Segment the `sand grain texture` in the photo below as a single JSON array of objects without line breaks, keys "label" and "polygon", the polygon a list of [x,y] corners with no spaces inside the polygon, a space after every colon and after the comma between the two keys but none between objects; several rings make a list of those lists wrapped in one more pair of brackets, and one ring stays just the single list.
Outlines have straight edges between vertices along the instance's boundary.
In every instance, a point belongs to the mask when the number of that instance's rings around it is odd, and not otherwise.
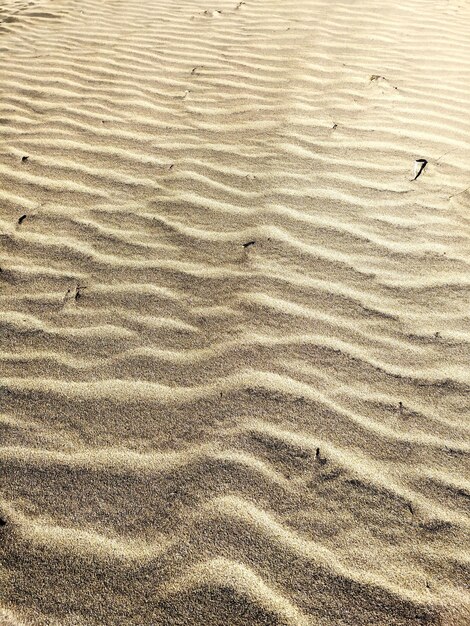
[{"label": "sand grain texture", "polygon": [[329,1],[223,0],[211,6],[189,1],[4,0],[0,4],[0,454],[2,493],[0,501],[0,624],[29,626],[172,625],[396,626],[469,624],[470,346],[470,3],[466,0]]}]

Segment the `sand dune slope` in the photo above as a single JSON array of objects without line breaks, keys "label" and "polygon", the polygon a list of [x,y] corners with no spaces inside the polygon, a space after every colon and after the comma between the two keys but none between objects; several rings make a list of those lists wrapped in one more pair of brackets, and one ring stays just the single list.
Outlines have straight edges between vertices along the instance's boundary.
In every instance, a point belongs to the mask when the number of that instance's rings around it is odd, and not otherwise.
[{"label": "sand dune slope", "polygon": [[470,438],[470,313],[470,3],[466,0],[372,0],[228,1],[205,5],[192,1],[4,0],[0,5],[0,453],[2,493],[0,499],[0,623],[33,626],[164,625],[249,626],[470,624],[469,559]]}]

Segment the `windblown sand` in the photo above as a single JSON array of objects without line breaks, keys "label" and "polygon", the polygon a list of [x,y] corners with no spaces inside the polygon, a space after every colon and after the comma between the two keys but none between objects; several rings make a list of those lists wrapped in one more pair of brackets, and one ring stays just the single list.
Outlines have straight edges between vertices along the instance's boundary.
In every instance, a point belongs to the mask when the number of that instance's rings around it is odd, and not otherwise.
[{"label": "windblown sand", "polygon": [[1,624],[50,626],[469,625],[470,372],[470,3],[466,0],[299,0],[221,0],[215,4],[162,0],[2,0],[0,19],[0,184],[1,254],[0,297]]}]

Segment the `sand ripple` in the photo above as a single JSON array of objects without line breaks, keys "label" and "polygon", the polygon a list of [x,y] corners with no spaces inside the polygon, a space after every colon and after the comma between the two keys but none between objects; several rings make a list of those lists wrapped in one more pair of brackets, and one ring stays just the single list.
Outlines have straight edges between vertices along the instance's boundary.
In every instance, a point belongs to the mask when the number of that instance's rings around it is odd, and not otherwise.
[{"label": "sand ripple", "polygon": [[[469,408],[470,126],[468,3],[456,0],[399,2],[240,2],[224,0],[215,5],[181,2],[5,0],[0,8],[0,306],[1,624],[30,626],[175,625],[460,625],[469,624],[470,470]],[[426,166],[416,179],[416,159],[426,159]]]}]

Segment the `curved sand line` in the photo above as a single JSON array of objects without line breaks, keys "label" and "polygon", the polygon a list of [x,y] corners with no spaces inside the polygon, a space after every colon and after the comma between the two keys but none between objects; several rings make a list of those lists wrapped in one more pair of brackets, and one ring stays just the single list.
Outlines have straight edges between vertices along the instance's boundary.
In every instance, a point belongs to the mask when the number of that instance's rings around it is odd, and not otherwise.
[{"label": "curved sand line", "polygon": [[[220,2],[206,7],[189,0],[114,3],[91,0],[6,0],[0,8],[0,370],[0,455],[3,477],[0,504],[0,622],[39,626],[246,625],[465,626],[470,620],[468,588],[469,400],[470,319],[469,312],[469,91],[465,83],[470,52],[468,3],[457,0],[348,3],[334,0]],[[427,163],[416,178],[417,159]]]}]

